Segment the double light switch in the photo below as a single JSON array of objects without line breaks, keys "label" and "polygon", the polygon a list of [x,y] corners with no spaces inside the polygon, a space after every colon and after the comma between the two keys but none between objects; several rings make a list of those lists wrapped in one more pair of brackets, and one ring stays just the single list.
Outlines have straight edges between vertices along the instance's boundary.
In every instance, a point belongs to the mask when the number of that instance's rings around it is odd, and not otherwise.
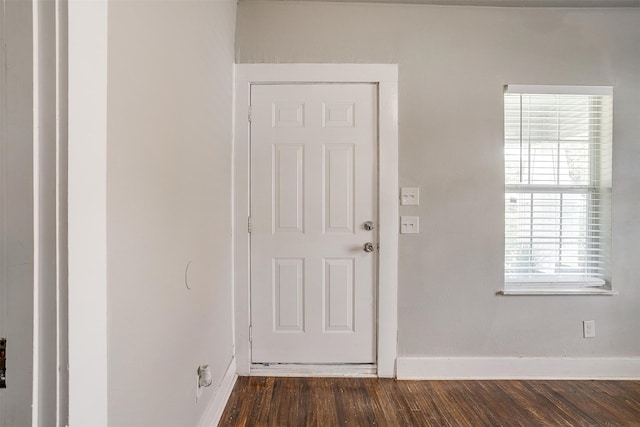
[{"label": "double light switch", "polygon": [[[419,216],[400,216],[400,234],[419,234]],[[400,192],[400,204],[404,206],[419,206],[419,188],[415,188],[403,187]]]},{"label": "double light switch", "polygon": [[405,187],[401,188],[401,192],[400,196],[401,200],[401,205],[411,206],[415,206],[419,205],[419,188],[411,188]]},{"label": "double light switch", "polygon": [[401,234],[419,234],[419,216],[400,216],[400,230]]}]

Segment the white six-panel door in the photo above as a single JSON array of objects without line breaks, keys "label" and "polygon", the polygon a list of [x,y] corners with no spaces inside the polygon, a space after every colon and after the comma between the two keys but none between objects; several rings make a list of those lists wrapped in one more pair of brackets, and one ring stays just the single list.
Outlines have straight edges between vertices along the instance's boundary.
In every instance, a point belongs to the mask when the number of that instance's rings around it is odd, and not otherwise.
[{"label": "white six-panel door", "polygon": [[[365,243],[377,244],[377,86],[370,84],[310,84],[306,85],[251,85],[251,346],[253,363],[376,363],[376,252],[365,252]],[[366,221],[373,222],[374,230],[366,230]]]}]

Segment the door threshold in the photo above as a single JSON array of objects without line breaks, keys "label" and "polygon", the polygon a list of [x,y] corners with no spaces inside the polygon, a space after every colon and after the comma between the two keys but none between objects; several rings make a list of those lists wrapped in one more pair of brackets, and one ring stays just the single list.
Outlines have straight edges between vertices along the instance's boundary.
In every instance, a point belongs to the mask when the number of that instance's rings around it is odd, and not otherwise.
[{"label": "door threshold", "polygon": [[301,364],[279,363],[252,363],[249,376],[299,377],[356,377],[377,378],[377,365],[373,364]]}]

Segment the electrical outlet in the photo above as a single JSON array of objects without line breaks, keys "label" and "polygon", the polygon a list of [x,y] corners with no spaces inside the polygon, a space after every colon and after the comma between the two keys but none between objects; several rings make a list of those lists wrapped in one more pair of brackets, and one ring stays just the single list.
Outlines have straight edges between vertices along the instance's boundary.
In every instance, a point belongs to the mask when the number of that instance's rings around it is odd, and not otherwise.
[{"label": "electrical outlet", "polygon": [[583,321],[583,334],[584,338],[592,338],[596,336],[595,327],[595,320],[587,320]]}]

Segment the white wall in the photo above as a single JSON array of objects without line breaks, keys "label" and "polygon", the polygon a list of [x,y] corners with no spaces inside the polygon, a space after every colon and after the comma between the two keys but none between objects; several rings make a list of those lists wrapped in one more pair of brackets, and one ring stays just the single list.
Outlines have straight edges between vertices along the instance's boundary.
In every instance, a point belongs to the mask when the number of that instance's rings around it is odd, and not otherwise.
[{"label": "white wall", "polygon": [[[240,2],[235,56],[238,63],[265,62],[322,62],[399,63],[399,88],[400,185],[421,188],[421,207],[400,207],[401,215],[420,214],[420,235],[400,237],[399,286],[399,356],[434,357],[496,357],[529,356],[559,357],[640,356],[640,262],[640,191],[640,120],[640,9],[546,9],[454,7],[403,5],[273,2]],[[511,297],[494,295],[502,286],[503,262],[503,227],[502,88],[505,83],[614,85],[613,286],[620,294],[612,297],[577,296]],[[598,330],[596,339],[582,339],[582,321],[594,318]]]},{"label": "white wall", "polygon": [[[109,2],[107,190],[108,303],[108,404],[109,426],[195,426],[215,396],[216,390],[232,358],[231,207],[232,89],[236,1],[117,1]],[[199,403],[195,402],[197,366],[203,364],[212,365],[214,386],[205,389]],[[189,288],[185,287],[185,270],[188,264]]]}]

